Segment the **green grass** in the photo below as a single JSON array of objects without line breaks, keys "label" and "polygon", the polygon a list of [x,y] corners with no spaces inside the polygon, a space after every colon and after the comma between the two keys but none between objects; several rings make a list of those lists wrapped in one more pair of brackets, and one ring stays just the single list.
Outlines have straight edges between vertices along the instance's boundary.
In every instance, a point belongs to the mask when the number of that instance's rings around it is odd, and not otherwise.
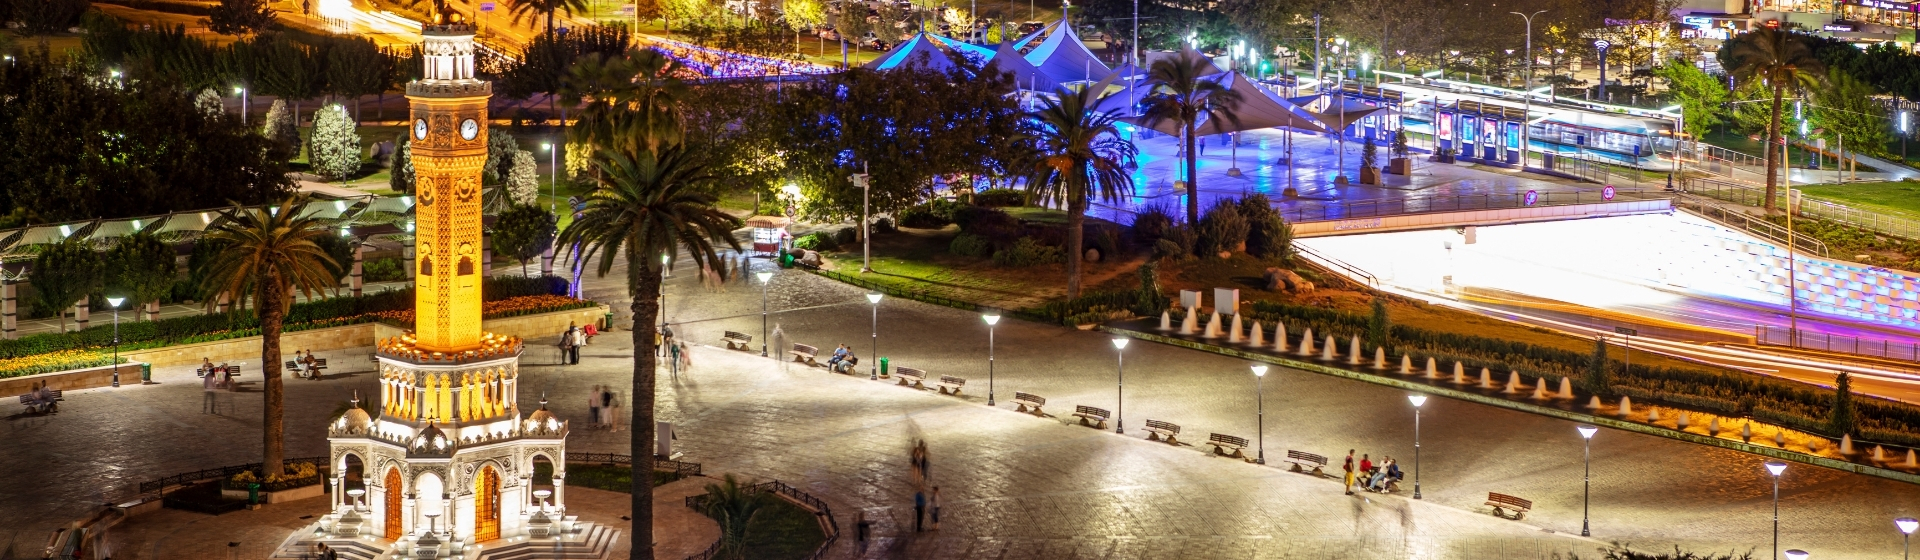
[{"label": "green grass", "polygon": [[1862,182],[1858,183],[1795,185],[1804,195],[1810,198],[1835,202],[1858,208],[1920,219],[1920,183],[1908,182]]},{"label": "green grass", "polygon": [[[571,463],[567,467],[567,481],[569,486],[581,486],[614,492],[627,493],[631,491],[632,477],[632,468],[627,466]],[[534,465],[533,484],[540,485],[552,485],[552,467],[550,463],[541,462]],[[671,472],[654,471],[654,486],[658,487],[678,480],[683,477]]]},{"label": "green grass", "polygon": [[814,513],[784,499],[769,496],[767,504],[756,513],[749,522],[741,557],[759,560],[806,559],[826,540]]}]

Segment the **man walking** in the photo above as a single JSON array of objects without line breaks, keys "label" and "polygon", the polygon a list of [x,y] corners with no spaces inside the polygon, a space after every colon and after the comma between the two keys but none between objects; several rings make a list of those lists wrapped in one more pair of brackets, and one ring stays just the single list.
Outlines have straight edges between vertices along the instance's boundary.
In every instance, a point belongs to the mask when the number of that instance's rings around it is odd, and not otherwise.
[{"label": "man walking", "polygon": [[1350,449],[1343,463],[1345,492],[1346,495],[1352,495],[1356,477],[1354,459],[1353,455],[1356,450]]},{"label": "man walking", "polygon": [[203,377],[203,414],[217,414],[217,394],[216,392],[219,379],[213,370],[209,369]]},{"label": "man walking", "polygon": [[914,497],[915,503],[914,507],[915,511],[914,532],[920,532],[923,530],[923,521],[925,516],[927,504],[927,499],[924,492],[916,490]]}]

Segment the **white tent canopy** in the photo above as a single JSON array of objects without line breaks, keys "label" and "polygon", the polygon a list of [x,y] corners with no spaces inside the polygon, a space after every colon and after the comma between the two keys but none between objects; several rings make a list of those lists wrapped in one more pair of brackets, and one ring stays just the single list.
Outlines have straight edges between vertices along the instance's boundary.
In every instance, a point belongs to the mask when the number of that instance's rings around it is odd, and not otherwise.
[{"label": "white tent canopy", "polygon": [[[1195,127],[1195,135],[1213,135],[1268,128],[1285,127],[1321,133],[1326,130],[1319,121],[1293,104],[1262,89],[1237,72],[1227,72],[1202,79],[1220,81],[1227,89],[1240,93],[1241,99],[1234,111],[1235,119],[1205,118]],[[1170,135],[1177,135],[1183,132],[1181,124],[1170,120],[1162,120],[1149,128]],[[1128,120],[1139,126],[1147,127],[1147,118],[1137,117]]]},{"label": "white tent canopy", "polygon": [[1058,82],[1100,81],[1112,71],[1089,50],[1069,25],[1062,21],[1050,25],[1051,32],[1024,57],[1044,74]]},{"label": "white tent canopy", "polygon": [[1052,92],[1059,86],[1058,82],[1040,72],[1038,68],[1026,60],[1014,47],[1012,43],[1001,43],[987,63],[987,67],[1011,74],[1015,81],[1017,88],[1033,91]]}]

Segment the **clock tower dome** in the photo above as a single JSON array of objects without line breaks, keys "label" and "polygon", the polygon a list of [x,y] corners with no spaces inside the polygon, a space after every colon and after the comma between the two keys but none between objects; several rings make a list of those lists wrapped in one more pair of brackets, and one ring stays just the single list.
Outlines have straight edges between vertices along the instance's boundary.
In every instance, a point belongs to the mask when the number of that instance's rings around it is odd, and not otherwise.
[{"label": "clock tower dome", "polygon": [[417,270],[415,325],[418,347],[421,351],[450,353],[472,350],[482,345],[482,330],[482,168],[487,157],[487,103],[491,93],[491,83],[474,79],[475,37],[473,26],[457,22],[423,27],[424,78],[408,83],[405,91],[411,106],[411,160],[415,171]]}]

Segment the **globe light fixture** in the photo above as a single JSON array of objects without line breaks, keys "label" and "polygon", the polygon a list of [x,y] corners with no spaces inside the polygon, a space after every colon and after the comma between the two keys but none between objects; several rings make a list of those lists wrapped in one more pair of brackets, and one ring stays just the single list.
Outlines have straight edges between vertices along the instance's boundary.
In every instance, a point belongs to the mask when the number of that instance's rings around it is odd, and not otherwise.
[{"label": "globe light fixture", "polygon": [[1427,401],[1427,396],[1422,394],[1412,394],[1407,397],[1415,410],[1414,433],[1415,461],[1414,472],[1415,478],[1413,499],[1422,499],[1420,479],[1420,445],[1419,438],[1420,412],[1422,405]]},{"label": "globe light fixture", "polygon": [[1257,416],[1257,438],[1258,442],[1256,464],[1265,464],[1264,455],[1264,403],[1263,378],[1269,368],[1266,364],[1253,365],[1251,369],[1256,378]]},{"label": "globe light fixture", "polygon": [[994,328],[1001,317],[999,314],[993,312],[983,313],[982,318],[989,328],[989,395],[988,406],[995,406],[994,387]]}]

